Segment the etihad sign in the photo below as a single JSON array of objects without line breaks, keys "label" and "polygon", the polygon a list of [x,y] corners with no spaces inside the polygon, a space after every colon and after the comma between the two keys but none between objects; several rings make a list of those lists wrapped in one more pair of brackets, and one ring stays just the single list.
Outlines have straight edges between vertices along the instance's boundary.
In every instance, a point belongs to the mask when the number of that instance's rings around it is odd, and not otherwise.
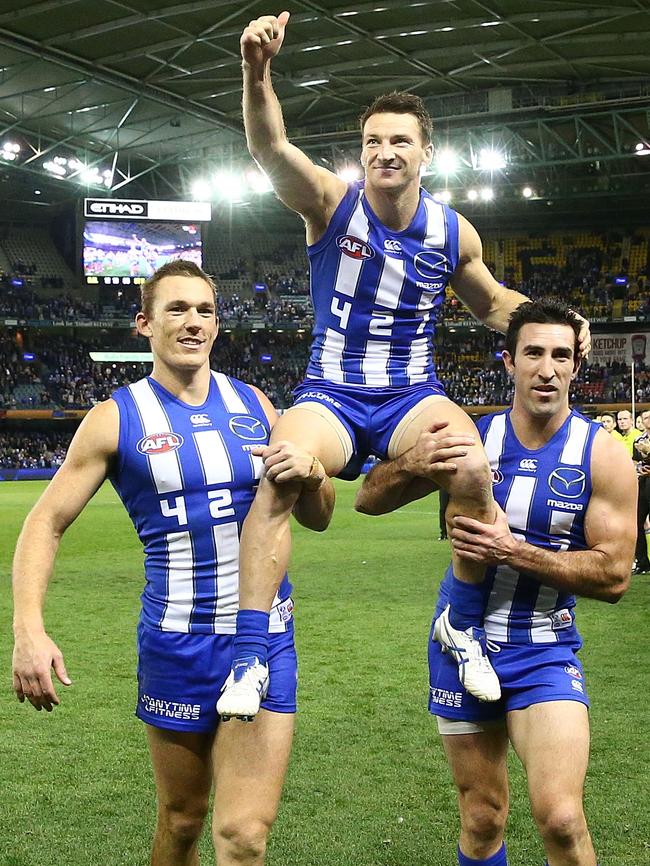
[{"label": "etihad sign", "polygon": [[191,201],[125,200],[106,198],[85,198],[84,203],[84,214],[86,218],[147,220],[181,222],[209,222],[211,218],[211,203]]}]

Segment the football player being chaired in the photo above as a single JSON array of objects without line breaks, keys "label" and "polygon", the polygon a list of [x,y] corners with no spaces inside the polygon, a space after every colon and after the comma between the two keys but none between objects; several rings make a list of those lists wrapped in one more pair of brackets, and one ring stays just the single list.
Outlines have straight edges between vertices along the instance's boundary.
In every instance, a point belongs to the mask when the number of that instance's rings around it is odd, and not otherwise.
[{"label": "football player being chaired", "polygon": [[[476,435],[475,427],[465,412],[446,397],[433,365],[434,322],[448,284],[479,320],[504,333],[511,312],[527,298],[498,284],[483,262],[480,237],[467,220],[435,200],[420,185],[420,176],[432,159],[431,120],[419,97],[404,92],[378,97],[361,117],[363,181],[349,183],[314,163],[286,137],[281,109],[271,82],[271,61],[281,49],[290,13],[253,20],[241,36],[244,120],[249,151],[268,175],[280,200],[301,215],[305,223],[315,317],[314,338],[305,381],[295,391],[295,405],[280,418],[272,437],[298,443],[316,457],[312,477],[355,476],[368,453],[396,459],[414,445],[420,433],[445,420],[448,434]],[[229,683],[217,706],[222,716],[251,716],[256,710],[267,679],[266,652],[268,613],[284,570],[281,552],[300,484],[276,484],[274,467],[269,465],[245,524],[241,550],[240,608],[235,646],[237,674]],[[498,700],[501,687],[485,653],[482,625],[484,566],[453,554],[454,574],[447,609],[441,614],[440,638],[459,664],[465,687],[482,701]],[[496,516],[488,463],[480,444],[473,444],[444,482],[450,497],[446,515],[448,525],[457,514],[492,523]],[[589,351],[589,327],[583,322],[580,352]]]},{"label": "football player being chaired", "polygon": [[[286,442],[268,447],[269,430],[278,418],[268,399],[256,388],[210,370],[209,357],[218,329],[214,283],[194,262],[179,260],[165,264],[141,286],[142,308],[135,319],[138,331],[149,339],[154,359],[153,374],[116,392],[89,412],[71,443],[66,460],[26,520],[17,547],[14,566],[14,688],[21,702],[27,698],[36,709],[52,710],[59,700],[52,682],[52,669],[62,683],[70,684],[61,653],[43,627],[43,600],[60,538],[107,477],[112,481],[145,547],[145,583],[138,634],[138,716],[146,723],[158,797],[158,815],[151,866],[197,866],[199,837],[214,786],[213,837],[219,866],[262,866],[268,831],[276,815],[292,739],[296,694],[296,662],[289,580],[285,574],[274,601],[269,626],[269,665],[273,681],[254,724],[219,725],[215,702],[230,671],[238,598],[239,534],[263,468],[262,457],[272,455],[283,467],[283,478],[309,479],[313,456]],[[331,481],[315,486],[311,480],[302,485],[294,513],[303,525],[321,530],[329,523],[335,497]]]},{"label": "football player being chaired", "polygon": [[[507,866],[504,832],[508,813],[508,747],[511,742],[526,771],[532,813],[541,834],[549,866],[595,866],[596,858],[582,806],[590,740],[587,693],[581,664],[576,655],[583,644],[575,622],[576,594],[612,603],[619,601],[629,583],[636,533],[635,472],[626,450],[599,425],[569,407],[569,390],[579,365],[577,341],[580,324],[573,313],[554,302],[538,301],[522,305],[512,315],[502,359],[514,383],[513,408],[480,418],[478,428],[491,465],[498,515],[494,524],[456,516],[449,536],[456,555],[486,566],[484,621],[492,660],[504,691],[497,703],[481,703],[463,688],[458,669],[435,640],[429,640],[430,712],[435,715],[456,786],[461,817],[458,863],[462,866]],[[383,513],[432,489],[437,458],[444,457],[444,442],[435,442],[425,432],[404,460],[379,463],[367,476],[357,498],[357,508],[368,513]],[[432,629],[432,638],[454,579],[450,568],[441,586]]]}]

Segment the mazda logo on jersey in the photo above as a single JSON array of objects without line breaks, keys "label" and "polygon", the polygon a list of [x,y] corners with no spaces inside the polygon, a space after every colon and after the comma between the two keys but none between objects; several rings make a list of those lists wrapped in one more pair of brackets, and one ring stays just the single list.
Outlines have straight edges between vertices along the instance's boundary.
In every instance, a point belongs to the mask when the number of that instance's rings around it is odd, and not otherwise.
[{"label": "mazda logo on jersey", "polygon": [[548,482],[550,489],[557,495],[563,498],[567,498],[572,499],[580,497],[584,492],[586,485],[586,476],[585,472],[577,468],[563,467],[559,467],[549,475]]},{"label": "mazda logo on jersey", "polygon": [[231,431],[240,438],[251,441],[260,442],[265,441],[268,437],[268,433],[264,424],[254,417],[245,415],[233,416],[229,421],[229,426]]},{"label": "mazda logo on jersey", "polygon": [[443,253],[433,250],[424,250],[414,256],[414,265],[417,272],[426,279],[439,278],[443,274],[448,274],[452,272],[448,258]]},{"label": "mazda logo on jersey", "polygon": [[151,434],[142,438],[137,444],[137,449],[140,453],[151,455],[167,453],[175,450],[182,446],[183,442],[183,437],[175,433],[167,432],[162,433]]},{"label": "mazda logo on jersey", "polygon": [[339,236],[336,242],[339,249],[346,255],[357,260],[365,260],[373,257],[374,253],[373,249],[364,241],[352,235]]}]

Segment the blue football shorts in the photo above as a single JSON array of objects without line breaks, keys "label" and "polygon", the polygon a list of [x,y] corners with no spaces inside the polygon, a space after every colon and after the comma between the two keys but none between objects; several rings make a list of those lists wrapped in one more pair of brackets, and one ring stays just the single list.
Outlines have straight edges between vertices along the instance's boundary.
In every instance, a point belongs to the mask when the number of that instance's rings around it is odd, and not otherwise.
[{"label": "blue football shorts", "polygon": [[[216,704],[231,668],[234,634],[191,634],[163,631],[147,626],[140,622],[137,633],[138,653],[138,700],[136,716],[154,727],[191,732],[208,732],[216,729],[218,722]],[[297,670],[297,658],[294,643],[293,621],[289,621],[286,632],[270,634],[268,662],[270,673],[269,692],[260,707],[273,712],[292,713],[296,712]]]},{"label": "blue football shorts", "polygon": [[422,400],[430,396],[446,396],[441,383],[428,383],[398,387],[370,387],[340,384],[318,379],[306,379],[293,391],[295,407],[304,402],[315,402],[327,408],[341,423],[349,434],[353,449],[352,458],[340,476],[350,481],[358,476],[368,455],[373,454],[382,459],[386,459],[391,438],[395,430],[405,415]]},{"label": "blue football shorts", "polygon": [[432,639],[433,627],[428,645],[429,665],[429,710],[431,714],[452,720],[479,723],[501,721],[507,712],[546,702],[568,700],[580,702],[588,707],[589,701],[585,686],[583,668],[576,654],[582,643],[510,644],[490,642],[489,658],[501,684],[502,696],[499,701],[486,703],[467,693],[459,680],[458,665],[448,654],[443,654],[441,645]]}]

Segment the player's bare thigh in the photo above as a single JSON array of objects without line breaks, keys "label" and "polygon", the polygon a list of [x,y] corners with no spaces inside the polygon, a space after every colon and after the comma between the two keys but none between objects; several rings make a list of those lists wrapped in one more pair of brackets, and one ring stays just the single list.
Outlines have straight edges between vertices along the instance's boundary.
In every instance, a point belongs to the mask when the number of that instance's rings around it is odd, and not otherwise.
[{"label": "player's bare thigh", "polygon": [[392,435],[388,447],[388,458],[393,459],[399,456],[414,446],[420,434],[430,428],[432,424],[447,421],[449,426],[445,430],[445,435],[464,434],[473,435],[480,447],[480,437],[472,420],[461,408],[447,398],[441,395],[431,395],[426,397],[411,408],[401,420]]},{"label": "player's bare thigh", "polygon": [[307,401],[302,401],[299,405],[292,407],[282,414],[274,426],[271,437],[272,442],[287,440],[296,444],[318,458],[329,476],[337,475],[350,460],[353,452],[353,444],[347,430],[334,413],[320,403]]},{"label": "player's bare thigh", "polygon": [[211,756],[214,737],[213,733],[196,733],[162,729],[147,724],[146,729],[156,785],[158,800],[159,813],[164,820],[165,813],[178,814],[201,823],[207,811],[209,794],[212,782],[212,763]]},{"label": "player's bare thigh", "polygon": [[536,796],[556,796],[553,792],[569,794],[581,798],[589,757],[590,730],[587,707],[579,701],[560,700],[536,704],[521,710],[514,710],[508,713],[508,728],[511,741],[515,750],[526,770],[531,800]]},{"label": "player's bare thigh", "polygon": [[258,828],[251,831],[265,833],[275,820],[289,760],[294,730],[294,714],[273,712],[262,709],[253,722],[234,720],[219,725],[213,749],[214,789],[214,813],[213,830],[217,847],[243,827]]}]

